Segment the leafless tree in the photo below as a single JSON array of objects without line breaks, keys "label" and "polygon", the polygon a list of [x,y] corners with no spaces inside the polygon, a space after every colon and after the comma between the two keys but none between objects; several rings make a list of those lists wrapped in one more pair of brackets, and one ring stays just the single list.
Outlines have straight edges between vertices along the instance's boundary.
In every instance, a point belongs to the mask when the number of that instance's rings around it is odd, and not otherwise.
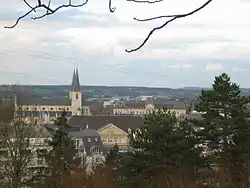
[{"label": "leafless tree", "polygon": [[[72,0],[68,0],[68,4],[61,4],[55,8],[52,8],[51,5],[53,0],[35,0],[36,4],[35,5],[31,4],[29,0],[22,0],[26,6],[30,8],[30,10],[23,15],[20,16],[13,25],[4,27],[7,28],[13,28],[17,26],[20,21],[21,20],[28,16],[32,13],[37,13],[38,8],[39,9],[43,9],[45,11],[43,14],[30,18],[34,20],[40,19],[53,14],[59,11],[60,9],[72,7],[74,8],[81,7],[85,6],[89,1],[90,0],[80,0],[83,1],[78,4],[73,4]],[[189,12],[181,14],[167,15],[163,15],[142,19],[134,18],[134,20],[141,22],[146,22],[159,19],[163,20],[163,23],[160,25],[151,29],[148,34],[145,38],[141,43],[141,44],[134,48],[130,49],[126,49],[125,51],[129,53],[136,51],[140,49],[146,44],[149,39],[154,33],[154,32],[163,28],[167,26],[168,24],[181,18],[184,18],[192,15],[196,13],[204,8],[214,0],[207,0],[199,7]],[[124,0],[131,3],[144,3],[149,4],[160,3],[164,1],[165,0]],[[108,6],[111,13],[115,12],[116,8],[116,7],[112,6],[112,0],[109,0]]]},{"label": "leafless tree", "polygon": [[16,120],[10,125],[6,125],[5,127],[1,127],[0,134],[0,173],[1,187],[21,188],[24,185],[32,184],[40,181],[45,173],[45,169],[46,165],[44,157],[44,152],[46,152],[48,148],[46,146],[45,138],[37,135],[44,135],[41,130],[31,125],[27,125],[20,120]]},{"label": "leafless tree", "polygon": [[14,116],[14,104],[10,104],[12,103],[8,104],[0,104],[0,125],[7,124],[5,123],[10,123],[12,120]]}]

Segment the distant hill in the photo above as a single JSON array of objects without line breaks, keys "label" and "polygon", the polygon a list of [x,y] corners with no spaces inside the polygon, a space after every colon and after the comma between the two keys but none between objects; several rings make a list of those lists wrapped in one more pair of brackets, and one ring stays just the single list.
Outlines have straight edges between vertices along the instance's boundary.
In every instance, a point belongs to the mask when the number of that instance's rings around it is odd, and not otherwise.
[{"label": "distant hill", "polygon": [[181,89],[194,90],[200,90],[198,91],[203,90],[209,90],[213,88],[203,87],[182,87],[184,88],[179,88]]},{"label": "distant hill", "polygon": [[[207,90],[212,88],[200,87],[186,87],[177,89],[167,88],[138,87],[130,86],[83,86],[81,87],[85,99],[92,97],[98,97],[96,96],[102,97],[107,96],[105,97],[120,96],[138,96],[142,95],[151,96],[169,96],[174,97],[176,96],[192,100],[196,98],[200,93],[202,89]],[[44,96],[51,96],[55,97],[56,96],[60,97],[64,96],[68,96],[70,85],[30,85],[32,86],[26,85],[20,85],[19,88],[21,91],[33,96],[41,97]],[[14,87],[11,85],[0,85],[0,97],[6,96],[12,93]],[[242,88],[243,95],[250,95],[250,88]]]}]

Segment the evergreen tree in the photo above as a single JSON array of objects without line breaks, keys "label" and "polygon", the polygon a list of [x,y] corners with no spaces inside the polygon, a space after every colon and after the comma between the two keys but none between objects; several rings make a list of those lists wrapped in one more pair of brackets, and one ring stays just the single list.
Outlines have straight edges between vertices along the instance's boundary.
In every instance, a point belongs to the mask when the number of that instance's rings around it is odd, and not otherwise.
[{"label": "evergreen tree", "polygon": [[49,146],[52,148],[47,157],[50,166],[51,174],[49,181],[50,186],[55,187],[62,187],[62,181],[61,177],[70,172],[71,166],[72,165],[76,162],[75,157],[76,157],[76,153],[75,146],[73,140],[69,137],[68,132],[68,128],[71,128],[70,127],[67,123],[66,113],[67,112],[63,111],[60,117],[57,118],[54,123],[55,128],[49,128],[49,130],[52,136],[52,140],[50,141],[49,142]]},{"label": "evergreen tree", "polygon": [[223,166],[225,171],[231,171],[231,178],[238,177],[236,173],[242,171],[242,162],[245,163],[250,153],[249,141],[250,137],[249,123],[247,122],[246,104],[249,103],[249,98],[243,97],[240,96],[240,90],[239,85],[231,82],[229,77],[225,72],[219,76],[216,76],[213,85],[213,89],[208,91],[202,91],[199,97],[199,102],[196,106],[196,110],[202,114],[203,120],[197,123],[202,127],[201,131],[199,132],[206,146],[206,153],[210,156],[213,163]]},{"label": "evergreen tree", "polygon": [[110,165],[110,164],[113,165],[115,164],[119,157],[119,147],[116,143],[113,148],[111,148],[108,154],[106,159],[106,163]]},{"label": "evergreen tree", "polygon": [[[199,147],[199,141],[194,134],[195,132],[191,123],[187,119],[178,121],[175,114],[166,109],[164,109],[150,114],[145,117],[145,127],[135,131],[130,136],[130,143],[133,151],[121,159],[122,166],[120,167],[123,177],[123,181],[128,184],[129,183],[128,187],[137,187],[143,183],[146,185],[150,185],[153,187],[165,187],[174,186],[175,183],[179,183],[183,186],[188,186],[184,183],[191,179],[195,179],[196,169],[201,163],[200,151]],[[173,178],[177,178],[174,181]]]}]

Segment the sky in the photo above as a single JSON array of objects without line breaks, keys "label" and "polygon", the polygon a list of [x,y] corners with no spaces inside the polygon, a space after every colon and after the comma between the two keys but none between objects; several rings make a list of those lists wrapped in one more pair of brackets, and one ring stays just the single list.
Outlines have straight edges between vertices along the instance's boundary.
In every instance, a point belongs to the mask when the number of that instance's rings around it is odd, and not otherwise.
[{"label": "sky", "polygon": [[[13,25],[17,18],[30,10],[21,0],[6,1],[0,7],[0,84],[61,84],[65,85],[71,83],[73,70],[77,63],[81,85],[106,85],[164,87],[176,88],[193,86],[208,87],[212,84],[214,77],[224,72],[228,73],[232,80],[242,87],[250,87],[250,20],[250,0],[215,0],[201,11],[191,16],[177,20],[166,27],[154,33],[150,39],[142,49],[136,52],[130,53],[125,52],[125,49],[130,49],[139,46],[151,29],[165,22],[166,18],[148,22],[138,22],[132,18],[147,18],[154,16],[184,13],[189,12],[203,4],[207,0],[168,0],[155,4],[146,4],[130,2],[123,0],[113,0],[111,4],[117,8],[114,13],[109,13],[108,1],[92,0],[86,5],[80,8],[72,8],[62,9],[55,14],[39,20],[30,20],[31,16],[42,14],[41,10],[24,19],[13,29],[7,29],[3,27]],[[67,0],[53,0],[53,8],[63,2],[67,3]],[[37,2],[34,0],[28,0],[31,4]],[[81,0],[73,0],[75,4]]]}]

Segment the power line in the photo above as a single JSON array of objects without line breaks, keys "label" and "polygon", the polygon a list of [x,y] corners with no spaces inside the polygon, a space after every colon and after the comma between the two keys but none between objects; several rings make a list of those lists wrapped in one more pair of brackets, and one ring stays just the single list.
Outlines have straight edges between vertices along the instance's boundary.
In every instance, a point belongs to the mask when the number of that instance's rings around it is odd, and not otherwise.
[{"label": "power line", "polygon": [[[107,68],[115,71],[118,72],[129,74],[134,74],[142,76],[150,76],[161,80],[172,79],[178,80],[182,82],[183,83],[187,83],[184,78],[180,77],[173,76],[169,76],[164,74],[154,73],[150,72],[140,71],[132,69],[117,67],[111,66],[113,65],[101,64],[94,64],[93,62],[79,59],[75,59],[62,56],[55,55],[44,52],[30,51],[28,52],[24,50],[20,49],[15,49],[17,50],[11,49],[9,49],[5,48],[4,50],[11,52],[22,53],[26,55],[40,58],[45,59],[54,60],[60,62],[67,63],[72,65],[76,62],[79,62],[83,64],[78,64],[79,67],[83,67],[87,65],[91,67],[100,68]],[[86,65],[81,65],[84,64]]]},{"label": "power line", "polygon": [[29,74],[25,74],[16,72],[10,71],[7,69],[0,68],[1,75],[16,75],[26,79],[30,79],[29,80],[31,79],[39,81],[41,81],[41,80],[50,82],[53,81],[57,82],[60,80],[58,79],[59,80],[52,78],[47,78],[33,75]]}]

